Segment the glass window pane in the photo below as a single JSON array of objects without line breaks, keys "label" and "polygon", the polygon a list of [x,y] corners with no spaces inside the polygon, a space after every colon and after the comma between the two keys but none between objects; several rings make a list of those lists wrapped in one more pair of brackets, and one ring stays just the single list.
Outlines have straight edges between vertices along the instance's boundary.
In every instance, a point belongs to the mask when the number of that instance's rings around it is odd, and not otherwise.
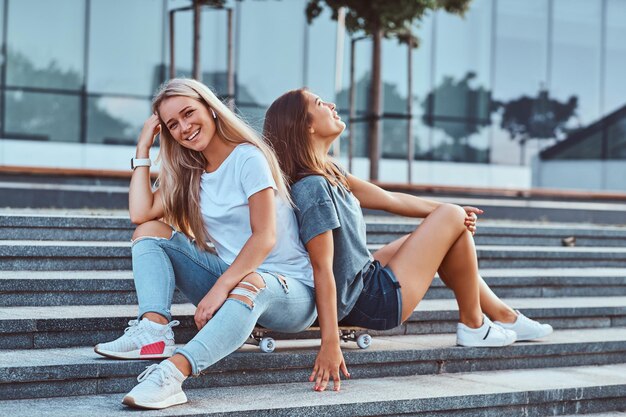
[{"label": "glass window pane", "polygon": [[[203,82],[210,87],[218,94],[227,95],[227,11],[202,6],[201,17],[200,64]],[[193,12],[189,10],[175,11],[175,53],[176,75],[180,77],[191,77],[193,65]],[[169,78],[169,62],[170,56],[169,33],[169,31],[165,40],[166,62],[166,78]],[[169,10],[180,8],[182,4],[177,0],[169,0],[168,5]],[[169,25],[169,14],[166,18]]]},{"label": "glass window pane", "polygon": [[613,124],[607,129],[608,141],[608,159],[626,159],[626,116],[620,120]]},{"label": "glass window pane", "polygon": [[[304,84],[321,97],[331,101],[337,100],[335,92],[335,71],[337,22],[331,19],[331,13],[328,8],[324,8],[323,13],[308,26],[308,42]],[[344,70],[340,89],[345,96],[349,88],[349,73]],[[349,41],[344,43],[344,57],[350,54]],[[349,60],[344,60],[343,66],[349,65]],[[346,33],[348,40],[350,35]]]},{"label": "glass window pane", "polygon": [[137,139],[145,121],[150,114],[151,104],[149,100],[141,99],[134,99],[115,97],[108,97],[89,97],[88,102],[87,129],[87,142],[92,143],[117,144],[133,145],[136,144]]},{"label": "glass window pane", "polygon": [[42,93],[34,93],[19,91],[5,91],[5,104],[6,136],[9,138],[13,137],[49,141],[79,142],[80,130],[80,96]]},{"label": "glass window pane", "polygon": [[382,95],[383,101],[382,105],[384,113],[394,113],[407,114],[408,83],[408,68],[407,64],[408,54],[408,48],[406,44],[400,44],[394,39],[383,40],[382,47],[382,84],[383,88]]},{"label": "glass window pane", "polygon": [[[111,0],[107,1],[91,1],[90,6],[89,68],[88,91],[102,93],[136,94],[150,96],[161,82],[164,69],[162,65],[163,49],[163,6],[161,2],[152,0],[135,0],[130,2],[122,0]],[[112,28],[112,21],[119,29]]]},{"label": "glass window pane", "polygon": [[624,79],[626,72],[626,44],[624,41],[626,38],[626,3],[622,0],[608,0],[607,4],[606,25],[606,63],[605,94],[604,113],[608,114],[626,105],[626,83]]},{"label": "glass window pane", "polygon": [[401,159],[407,159],[407,138],[408,120],[386,118],[382,120],[382,130],[381,141],[382,157],[384,158]]},{"label": "glass window pane", "polygon": [[[291,0],[287,2],[242,2],[237,4],[241,11],[238,26],[238,82],[248,89],[253,103],[269,105],[276,98],[288,90],[301,87],[303,83],[304,32],[306,23],[305,12],[305,0]],[[329,62],[319,62],[317,68],[334,67],[334,61]],[[238,95],[238,104],[245,104]],[[280,24],[268,24],[268,22],[280,22]]]},{"label": "glass window pane", "polygon": [[585,160],[592,159],[600,159],[602,155],[602,147],[601,145],[603,132],[599,129],[595,129],[595,131],[583,136],[577,135],[577,139],[573,140],[570,138],[567,147],[560,149],[552,156],[544,159],[567,160],[572,160],[581,159]]},{"label": "glass window pane", "polygon": [[21,0],[10,2],[8,7],[7,50],[7,85],[18,86],[58,88],[77,90],[83,85],[85,0],[61,0],[52,2],[45,0]]},{"label": "glass window pane", "polygon": [[245,122],[259,133],[263,131],[263,126],[266,109],[265,107],[238,106],[237,109],[241,116]]},{"label": "glass window pane", "polygon": [[413,86],[413,90],[412,94],[414,99],[412,111],[414,115],[420,116],[425,113],[432,113],[433,109],[427,99],[428,94],[432,89],[432,74],[431,70],[432,66],[432,57],[433,35],[432,37],[434,15],[429,13],[420,24],[419,29],[415,32],[420,40],[419,48],[413,49],[412,54],[413,61],[412,65],[413,75],[412,82]]},{"label": "glass window pane", "polygon": [[459,162],[468,162],[489,163],[488,129],[482,129],[480,125],[469,123],[461,123],[445,121],[436,121],[433,133],[432,159],[437,160]]},{"label": "glass window pane", "polygon": [[492,128],[491,162],[501,164],[518,164],[527,162],[519,160],[523,157],[522,147],[518,139],[513,137],[511,132],[501,127],[502,124],[508,125],[508,120],[503,120],[507,107],[513,107],[526,97],[537,98],[543,89],[547,88],[547,73],[549,0],[526,0],[522,2],[515,0],[498,0],[493,4],[496,8],[496,28],[494,49],[495,53],[494,60],[495,69],[492,96],[499,110],[494,116],[494,124]]},{"label": "glass window pane", "polygon": [[577,98],[577,119],[572,121],[572,126],[588,125],[600,116],[600,92],[601,20],[601,1],[591,2],[587,0],[554,0],[553,46],[553,53],[549,88],[552,96],[565,103],[572,97]]},{"label": "glass window pane", "polygon": [[[355,93],[355,110],[357,115],[363,115],[367,111],[368,93],[371,80],[371,63],[372,41],[368,37],[355,42],[354,53],[354,71]],[[343,66],[343,78],[345,81],[345,88],[338,94],[336,103],[339,109],[345,109],[346,115],[349,110],[350,67],[351,57],[351,38],[347,36],[345,47],[344,61]]]},{"label": "glass window pane", "polygon": [[491,54],[492,0],[478,0],[473,2],[469,10],[464,18],[441,11],[437,13],[436,28],[436,65],[434,115],[464,118],[488,117],[489,109],[488,90],[491,86],[490,58]]}]

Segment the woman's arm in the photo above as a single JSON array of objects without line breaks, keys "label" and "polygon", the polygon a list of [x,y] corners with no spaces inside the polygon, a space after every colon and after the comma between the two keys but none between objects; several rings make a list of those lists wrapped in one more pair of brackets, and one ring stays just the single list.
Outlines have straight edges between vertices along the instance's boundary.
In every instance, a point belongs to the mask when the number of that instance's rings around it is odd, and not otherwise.
[{"label": "woman's arm", "polygon": [[[359,201],[362,207],[372,209],[383,210],[398,215],[410,217],[425,218],[443,203],[418,197],[404,193],[394,192],[387,191],[373,184],[348,174],[348,182],[352,192]],[[465,219],[465,226],[473,235],[476,231],[477,214],[483,214],[483,210],[470,206],[463,207],[467,215]]]},{"label": "woman's arm", "polygon": [[276,235],[275,196],[273,188],[267,188],[252,195],[248,199],[250,214],[251,235],[233,262],[203,299],[198,304],[194,318],[198,329],[202,328],[213,316],[225,301],[232,289],[247,275],[255,271],[263,262],[275,245]]},{"label": "woman's arm", "polygon": [[[141,166],[135,168],[132,174],[129,190],[129,212],[131,222],[138,225],[162,217],[164,213],[159,190],[153,193],[150,180],[150,167]],[[160,121],[158,115],[154,114],[145,121],[144,126],[139,136],[136,154],[136,158],[140,159],[149,158],[149,151],[153,143],[156,136],[160,131]]]},{"label": "woman's arm", "polygon": [[315,380],[315,391],[325,391],[330,378],[332,378],[335,392],[340,390],[340,369],[347,378],[349,374],[340,347],[339,331],[337,317],[336,285],[332,267],[333,261],[334,245],[332,231],[329,230],[311,239],[306,245],[312,264],[314,276],[316,303],[321,334],[321,347],[316,359],[313,371],[309,379],[311,383]]},{"label": "woman's arm", "polygon": [[404,193],[392,192],[387,191],[369,182],[360,179],[348,173],[348,182],[352,192],[364,208],[383,210],[397,215],[422,218],[427,216],[439,206],[443,203],[421,198]]}]

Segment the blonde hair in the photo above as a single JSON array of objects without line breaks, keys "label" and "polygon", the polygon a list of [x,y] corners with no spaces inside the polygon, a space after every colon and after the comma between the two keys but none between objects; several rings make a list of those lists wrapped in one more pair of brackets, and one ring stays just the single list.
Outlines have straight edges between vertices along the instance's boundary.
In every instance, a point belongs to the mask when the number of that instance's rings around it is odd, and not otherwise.
[{"label": "blonde hair", "polygon": [[[157,184],[160,190],[164,209],[164,220],[176,229],[193,238],[200,247],[209,250],[206,232],[200,208],[200,181],[208,162],[202,153],[182,146],[173,139],[162,119],[159,159],[161,163]],[[164,83],[156,93],[152,102],[152,110],[159,115],[159,108],[163,101],[171,97],[182,96],[192,98],[203,104],[208,110],[212,109],[215,113],[216,133],[227,142],[234,144],[248,143],[258,148],[265,156],[278,189],[279,196],[288,202],[290,201],[285,179],[272,149],[258,134],[224,104],[216,96],[207,86],[193,79],[174,78]]]}]

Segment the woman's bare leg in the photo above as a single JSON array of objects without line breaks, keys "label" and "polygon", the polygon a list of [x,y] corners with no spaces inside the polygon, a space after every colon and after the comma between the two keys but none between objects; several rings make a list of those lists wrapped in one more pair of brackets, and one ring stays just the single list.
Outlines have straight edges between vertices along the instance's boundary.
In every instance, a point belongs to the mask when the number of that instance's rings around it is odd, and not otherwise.
[{"label": "woman's bare leg", "polygon": [[[451,249],[462,234],[467,233],[464,224],[465,212],[458,206],[445,204],[439,207],[425,219],[418,229],[409,235],[389,258],[385,265],[390,267],[396,276],[402,288],[402,321],[407,320],[430,286],[435,274]],[[480,307],[480,298],[477,272],[459,267],[472,260],[470,254],[458,252],[459,259],[450,260],[448,267],[459,272],[454,278],[458,290],[455,294],[459,305],[460,321],[470,327],[480,327],[482,323],[482,311]]]},{"label": "woman's bare leg", "polygon": [[[478,275],[478,280],[480,299],[480,306],[483,312],[493,320],[505,323],[511,323],[515,321],[517,317],[515,311],[506,304],[493,292],[480,275]],[[445,284],[455,292],[455,296],[463,291],[462,286],[459,287],[452,271],[456,269],[454,265],[448,265],[446,261],[450,256],[452,259],[460,257],[458,253],[473,252],[475,260],[475,249],[473,238],[468,232],[462,234],[452,247],[442,262],[443,271],[439,268],[439,276]],[[374,253],[374,258],[378,260],[383,266],[387,265],[391,259],[397,252],[404,243],[411,235],[406,235],[390,243]],[[467,266],[460,265],[465,270]],[[472,260],[471,264],[476,264]],[[465,255],[460,256],[462,259]]]}]

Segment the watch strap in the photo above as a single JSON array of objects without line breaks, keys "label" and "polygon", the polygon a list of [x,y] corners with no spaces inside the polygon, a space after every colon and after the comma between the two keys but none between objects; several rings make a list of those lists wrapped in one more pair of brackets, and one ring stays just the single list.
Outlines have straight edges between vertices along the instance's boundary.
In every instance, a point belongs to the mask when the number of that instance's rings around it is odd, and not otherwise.
[{"label": "watch strap", "polygon": [[149,167],[151,166],[151,160],[148,158],[131,158],[131,169],[135,170],[135,168],[144,166]]}]

